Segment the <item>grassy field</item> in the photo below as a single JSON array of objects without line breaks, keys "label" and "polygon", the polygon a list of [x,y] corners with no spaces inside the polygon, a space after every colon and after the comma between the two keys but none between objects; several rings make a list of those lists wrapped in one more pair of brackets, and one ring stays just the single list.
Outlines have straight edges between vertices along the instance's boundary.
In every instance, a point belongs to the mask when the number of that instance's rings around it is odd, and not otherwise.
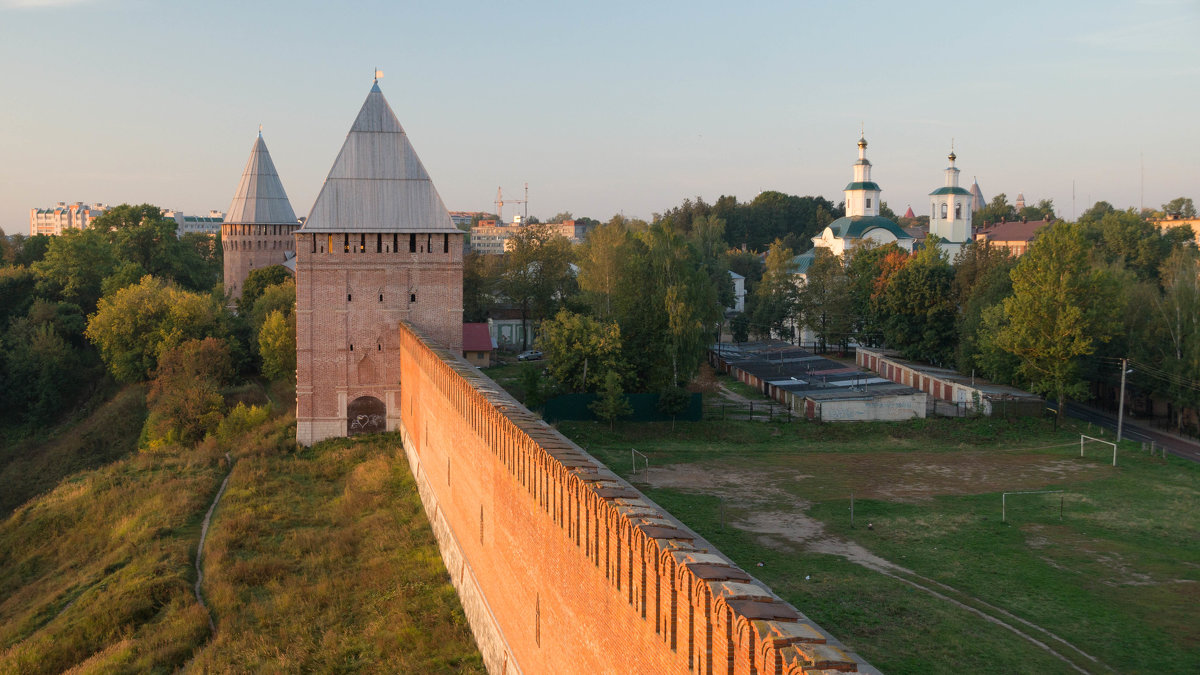
[{"label": "grassy field", "polygon": [[[290,671],[295,672],[482,672],[481,660],[445,571],[396,437],[323,443],[299,453],[294,448],[294,421],[286,415],[204,441],[198,447],[146,453],[134,450],[144,410],[140,391],[126,391],[87,420],[33,444],[5,447],[0,472],[0,495],[37,494],[26,502],[18,497],[0,522],[0,673],[104,672],[109,673]],[[194,599],[195,558],[202,519],[229,468],[225,452],[235,460],[230,485],[213,519],[206,548],[204,593],[218,629],[209,629],[209,614]],[[239,397],[262,400],[266,395],[247,389]],[[87,434],[108,439],[97,447]]]},{"label": "grassy field", "polygon": [[[883,671],[890,673],[1078,673],[1200,673],[1200,467],[1180,459],[1151,459],[1127,443],[1115,469],[1101,445],[1079,458],[1079,430],[1069,425],[1057,431],[1042,420],[932,419],[898,423],[816,424],[796,421],[789,425],[730,421],[681,424],[673,434],[667,424],[618,424],[615,431],[596,423],[561,423],[562,430]],[[1001,523],[1001,492],[1062,489],[1063,494],[1010,496],[1007,523]],[[648,455],[650,468],[630,476],[630,447]],[[1048,645],[1061,659],[986,617],[996,618]],[[855,528],[850,525],[850,494],[854,495]]]}]

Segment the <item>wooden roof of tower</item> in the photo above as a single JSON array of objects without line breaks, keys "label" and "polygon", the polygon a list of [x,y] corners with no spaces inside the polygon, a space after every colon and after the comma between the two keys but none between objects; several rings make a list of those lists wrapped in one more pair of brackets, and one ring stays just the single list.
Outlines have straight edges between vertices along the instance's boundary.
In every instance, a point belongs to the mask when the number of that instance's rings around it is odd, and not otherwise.
[{"label": "wooden roof of tower", "polygon": [[233,224],[297,224],[297,219],[260,132],[256,139],[236,192],[223,222]]},{"label": "wooden roof of tower", "polygon": [[307,219],[299,231],[304,233],[327,232],[436,232],[459,233],[418,156],[376,82],[372,87],[326,179]]}]

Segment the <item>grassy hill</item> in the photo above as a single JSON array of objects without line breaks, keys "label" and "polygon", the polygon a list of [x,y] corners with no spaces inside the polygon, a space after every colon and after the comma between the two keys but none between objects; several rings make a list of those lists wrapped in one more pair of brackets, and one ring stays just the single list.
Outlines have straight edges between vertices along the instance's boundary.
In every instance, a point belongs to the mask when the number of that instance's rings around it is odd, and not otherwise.
[{"label": "grassy hill", "polygon": [[[482,664],[418,500],[398,439],[391,437],[325,443],[298,453],[294,446],[294,420],[289,416],[270,419],[240,433],[229,432],[191,449],[174,448],[154,453],[133,451],[144,414],[141,390],[127,390],[70,430],[0,450],[0,496],[7,500],[0,524],[0,673],[230,671],[257,670],[395,672],[482,672]],[[209,613],[194,599],[195,559],[201,521],[229,469],[226,451],[234,461],[229,487],[214,515],[206,548],[204,593],[217,629],[209,630]]]}]

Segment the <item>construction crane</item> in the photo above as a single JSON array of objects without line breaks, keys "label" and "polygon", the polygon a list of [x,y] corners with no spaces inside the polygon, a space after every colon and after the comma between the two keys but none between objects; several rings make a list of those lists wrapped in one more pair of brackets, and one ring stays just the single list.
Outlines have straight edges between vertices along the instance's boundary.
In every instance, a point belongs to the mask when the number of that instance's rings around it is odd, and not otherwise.
[{"label": "construction crane", "polygon": [[503,224],[505,222],[503,218],[503,207],[505,203],[516,204],[525,204],[523,222],[528,220],[528,183],[524,183],[525,198],[520,200],[506,200],[503,198],[502,189],[498,187],[497,197],[494,203],[497,207],[497,216],[499,223]]}]

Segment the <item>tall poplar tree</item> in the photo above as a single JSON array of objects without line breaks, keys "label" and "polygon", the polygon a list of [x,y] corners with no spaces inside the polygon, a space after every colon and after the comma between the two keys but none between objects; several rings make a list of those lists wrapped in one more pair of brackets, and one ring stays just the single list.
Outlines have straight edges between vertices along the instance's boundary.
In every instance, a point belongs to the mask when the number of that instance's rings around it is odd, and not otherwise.
[{"label": "tall poplar tree", "polygon": [[1077,398],[1086,393],[1086,383],[1080,375],[1080,359],[1093,353],[1097,345],[1110,339],[1118,324],[1119,292],[1108,273],[1091,259],[1081,228],[1077,224],[1057,223],[1043,232],[1012,271],[1013,295],[1004,300],[1004,322],[996,337],[997,344],[1020,359],[1019,374],[1028,380],[1034,392],[1053,396],[1058,400],[1060,418],[1068,398]]}]

